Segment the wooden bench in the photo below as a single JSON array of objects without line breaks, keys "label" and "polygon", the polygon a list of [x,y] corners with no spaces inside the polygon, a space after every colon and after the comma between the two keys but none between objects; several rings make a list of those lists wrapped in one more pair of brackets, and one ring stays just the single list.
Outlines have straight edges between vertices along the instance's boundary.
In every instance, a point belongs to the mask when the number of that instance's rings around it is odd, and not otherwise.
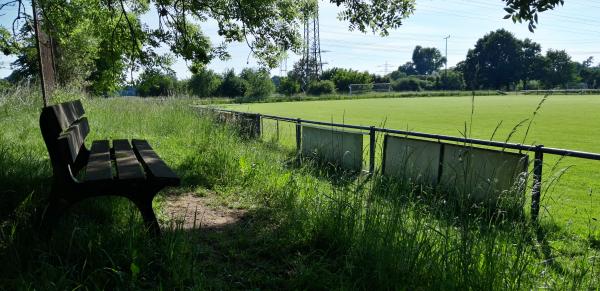
[{"label": "wooden bench", "polygon": [[122,139],[112,141],[112,147],[108,140],[93,141],[89,150],[85,147],[85,139],[90,131],[88,122],[81,102],[77,100],[43,108],[40,118],[40,128],[46,145],[53,169],[53,182],[48,205],[44,213],[42,223],[55,222],[70,206],[86,198],[111,195],[125,197],[131,201],[139,208],[147,228],[154,234],[160,234],[160,229],[152,207],[153,198],[162,188],[180,185],[180,179],[153,150],[147,141],[135,139],[130,141]]}]

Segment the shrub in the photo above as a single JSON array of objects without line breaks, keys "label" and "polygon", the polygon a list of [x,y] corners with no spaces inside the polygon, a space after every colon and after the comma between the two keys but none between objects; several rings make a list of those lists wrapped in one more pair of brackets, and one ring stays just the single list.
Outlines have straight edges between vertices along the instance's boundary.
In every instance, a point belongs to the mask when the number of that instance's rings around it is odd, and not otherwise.
[{"label": "shrub", "polygon": [[526,83],[528,84],[524,84],[522,89],[527,90],[535,90],[544,89],[542,82],[538,80],[530,80]]},{"label": "shrub", "polygon": [[247,90],[248,86],[247,82],[243,79],[235,75],[235,73],[233,70],[226,71],[223,76],[223,80],[219,88],[219,91],[222,96],[231,98],[244,96]]},{"label": "shrub", "polygon": [[0,91],[7,90],[12,87],[11,83],[8,81],[4,79],[0,79]]},{"label": "shrub", "polygon": [[164,72],[160,70],[154,69],[148,69],[139,76],[137,84],[137,89],[140,96],[165,96],[172,95],[176,88],[177,79],[176,78],[174,72],[170,71],[168,72]]},{"label": "shrub", "polygon": [[240,77],[247,82],[247,89],[244,94],[244,96],[251,100],[257,100],[264,99],[269,96],[274,92],[275,88],[273,83],[270,77],[269,72],[263,69],[252,69],[246,68],[241,72]]},{"label": "shrub", "polygon": [[296,81],[291,78],[287,77],[285,77],[280,79],[279,87],[278,88],[278,92],[287,96],[290,96],[296,94],[300,92],[300,84]]},{"label": "shrub", "polygon": [[428,82],[414,77],[409,77],[405,78],[402,78],[392,82],[392,88],[396,91],[421,91],[427,87],[428,87]]},{"label": "shrub", "polygon": [[201,97],[209,97],[214,96],[218,94],[219,86],[221,85],[222,81],[221,77],[217,74],[212,71],[203,68],[198,70],[195,74],[193,74],[189,81],[188,87],[194,96]]},{"label": "shrub", "polygon": [[363,84],[372,83],[372,79],[371,75],[367,72],[360,72],[355,70],[349,69],[338,68],[334,68],[324,72],[321,79],[333,81],[337,90],[345,92],[349,90],[349,84]]},{"label": "shrub", "polygon": [[389,77],[392,81],[407,77],[409,75],[401,71],[398,70],[394,71],[388,75]]},{"label": "shrub", "polygon": [[335,92],[335,84],[331,81],[327,80],[323,80],[321,81],[315,81],[309,84],[307,91],[307,93],[313,95],[330,94]]},{"label": "shrub", "polygon": [[454,71],[450,70],[446,72],[441,72],[441,75],[439,79],[439,89],[448,90],[463,90],[465,87],[465,83],[463,77],[461,73]]}]

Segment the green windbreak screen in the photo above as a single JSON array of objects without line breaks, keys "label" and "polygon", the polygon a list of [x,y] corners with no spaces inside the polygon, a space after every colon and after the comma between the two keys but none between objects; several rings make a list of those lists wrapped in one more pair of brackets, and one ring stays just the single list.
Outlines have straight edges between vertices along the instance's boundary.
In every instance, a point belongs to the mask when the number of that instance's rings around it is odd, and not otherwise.
[{"label": "green windbreak screen", "polygon": [[436,142],[399,137],[386,135],[384,139],[384,150],[383,173],[388,176],[403,179],[409,182],[421,184],[432,185],[437,184],[440,161],[441,144]]},{"label": "green windbreak screen", "polygon": [[493,200],[503,193],[507,193],[522,194],[526,185],[528,159],[527,155],[518,154],[459,145],[444,144],[444,151],[442,163],[442,175],[440,180],[442,185],[453,192],[462,194],[479,201],[489,200],[490,197]]},{"label": "green windbreak screen", "polygon": [[336,130],[328,128],[302,125],[302,155],[306,157],[315,157],[322,161],[336,165],[348,170],[358,171],[362,170],[363,133],[360,133]]}]

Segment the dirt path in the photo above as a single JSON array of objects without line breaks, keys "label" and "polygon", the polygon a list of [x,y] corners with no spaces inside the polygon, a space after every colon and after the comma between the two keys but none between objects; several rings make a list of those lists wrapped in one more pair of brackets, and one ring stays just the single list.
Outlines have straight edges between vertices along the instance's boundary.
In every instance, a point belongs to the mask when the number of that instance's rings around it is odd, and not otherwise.
[{"label": "dirt path", "polygon": [[211,202],[215,199],[210,197],[201,197],[193,193],[187,193],[179,195],[175,195],[167,197],[162,209],[163,215],[168,217],[163,226],[187,229],[208,229],[206,228],[216,229],[239,222],[246,214],[246,210],[231,209]]}]

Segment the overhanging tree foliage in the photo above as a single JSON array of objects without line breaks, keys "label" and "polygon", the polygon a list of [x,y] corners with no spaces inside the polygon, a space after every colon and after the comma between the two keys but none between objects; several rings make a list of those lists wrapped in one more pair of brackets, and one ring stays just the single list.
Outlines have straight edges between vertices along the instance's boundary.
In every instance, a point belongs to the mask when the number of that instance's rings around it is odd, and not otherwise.
[{"label": "overhanging tree foliage", "polygon": [[[162,45],[169,47],[172,53],[195,64],[205,64],[216,58],[227,58],[227,44],[233,42],[246,42],[257,59],[264,65],[274,67],[287,49],[298,53],[302,45],[299,30],[307,7],[314,7],[315,0],[264,0],[256,1],[234,0],[35,0],[42,14],[44,30],[57,40],[59,71],[63,69],[62,78],[70,78],[68,72],[83,70],[74,74],[96,85],[93,90],[112,90],[115,84],[124,79],[124,69],[138,70],[144,67],[156,67],[163,57],[156,53],[156,48]],[[415,8],[415,0],[392,0],[388,1],[366,0],[329,0],[341,9],[339,18],[348,22],[350,30],[368,31],[385,36],[392,29],[399,27],[405,18],[412,14]],[[514,21],[530,20],[530,28],[536,26],[538,13],[563,3],[559,0],[505,0],[507,11]],[[20,28],[14,27],[11,36],[0,33],[0,49],[5,53],[14,54],[15,42],[20,54],[26,46],[23,36],[16,32]],[[23,0],[6,0],[0,3],[0,10],[9,6],[17,6],[16,25],[31,26],[31,16],[25,7],[29,4]],[[225,41],[220,44],[214,44],[202,33],[201,24],[213,19],[218,25],[218,33]],[[158,19],[159,27],[153,27],[141,21],[141,16],[152,11]]]}]

